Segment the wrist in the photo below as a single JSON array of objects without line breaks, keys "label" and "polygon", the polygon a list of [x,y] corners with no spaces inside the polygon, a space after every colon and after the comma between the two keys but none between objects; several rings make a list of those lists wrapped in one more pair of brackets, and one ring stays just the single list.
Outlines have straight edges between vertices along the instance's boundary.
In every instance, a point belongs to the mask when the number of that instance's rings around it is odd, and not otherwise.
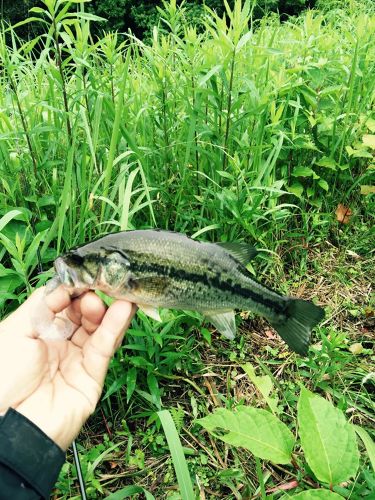
[{"label": "wrist", "polygon": [[81,419],[79,415],[72,416],[71,414],[67,415],[61,415],[57,418],[48,415],[48,412],[43,413],[40,409],[35,411],[22,405],[17,408],[18,413],[19,413],[25,417],[37,427],[60,448],[65,452],[68,449],[72,442],[78,434],[85,421]]}]

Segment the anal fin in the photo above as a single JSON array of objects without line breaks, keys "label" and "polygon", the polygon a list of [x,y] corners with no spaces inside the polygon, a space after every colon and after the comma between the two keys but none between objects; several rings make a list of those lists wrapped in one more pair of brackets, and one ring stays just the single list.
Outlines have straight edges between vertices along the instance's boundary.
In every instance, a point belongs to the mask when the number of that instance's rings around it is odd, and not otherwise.
[{"label": "anal fin", "polygon": [[161,322],[160,314],[159,313],[157,308],[153,306],[144,304],[137,304],[140,310],[142,310],[146,315],[155,320],[159,322]]},{"label": "anal fin", "polygon": [[234,339],[236,333],[235,314],[233,310],[226,312],[220,312],[212,311],[204,312],[204,314],[207,318],[216,328],[222,335],[229,339]]}]

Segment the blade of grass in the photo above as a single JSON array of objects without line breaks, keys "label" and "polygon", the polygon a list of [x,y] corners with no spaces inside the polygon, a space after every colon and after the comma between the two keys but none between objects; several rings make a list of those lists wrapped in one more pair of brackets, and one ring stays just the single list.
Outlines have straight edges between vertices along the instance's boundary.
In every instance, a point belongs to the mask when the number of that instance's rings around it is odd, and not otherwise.
[{"label": "blade of grass", "polygon": [[168,410],[163,410],[158,412],[159,417],[166,437],[171,454],[176,475],[180,490],[180,493],[183,500],[193,500],[195,497],[192,483],[181,443],[174,422],[170,413]]}]

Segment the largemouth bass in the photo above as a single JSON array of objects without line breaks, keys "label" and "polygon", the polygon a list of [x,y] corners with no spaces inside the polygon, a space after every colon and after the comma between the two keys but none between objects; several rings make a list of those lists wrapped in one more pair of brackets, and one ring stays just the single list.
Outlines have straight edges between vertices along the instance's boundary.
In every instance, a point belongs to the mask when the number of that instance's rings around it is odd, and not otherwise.
[{"label": "largemouth bass", "polygon": [[199,242],[179,233],[157,230],[137,230],[112,234],[72,250],[56,259],[55,267],[59,282],[79,293],[89,289],[102,291],[112,297],[124,299],[135,303],[149,316],[159,320],[157,307],[197,311],[204,314],[221,333],[228,338],[233,339],[236,331],[234,309],[252,311],[266,318],[288,345],[299,354],[306,355],[312,328],[324,317],[324,310],[310,302],[281,295],[255,280],[245,266],[254,254],[254,249],[245,244],[219,244]]}]

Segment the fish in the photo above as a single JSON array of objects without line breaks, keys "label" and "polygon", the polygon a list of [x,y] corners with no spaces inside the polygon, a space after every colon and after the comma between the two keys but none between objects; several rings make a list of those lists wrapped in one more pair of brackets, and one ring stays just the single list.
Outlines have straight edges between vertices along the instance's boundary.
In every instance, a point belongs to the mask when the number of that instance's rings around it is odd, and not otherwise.
[{"label": "fish", "polygon": [[193,310],[203,314],[219,332],[229,339],[233,339],[236,333],[235,310],[250,311],[264,317],[293,351],[301,355],[307,355],[312,330],[324,317],[324,310],[312,302],[283,295],[257,281],[245,267],[255,256],[258,250],[245,243],[212,243],[194,240],[182,233],[151,229],[113,233],[71,250],[57,258],[54,263],[57,281],[78,295],[88,290],[98,290],[116,299],[124,299],[134,303],[150,317],[160,321],[158,308]]}]

